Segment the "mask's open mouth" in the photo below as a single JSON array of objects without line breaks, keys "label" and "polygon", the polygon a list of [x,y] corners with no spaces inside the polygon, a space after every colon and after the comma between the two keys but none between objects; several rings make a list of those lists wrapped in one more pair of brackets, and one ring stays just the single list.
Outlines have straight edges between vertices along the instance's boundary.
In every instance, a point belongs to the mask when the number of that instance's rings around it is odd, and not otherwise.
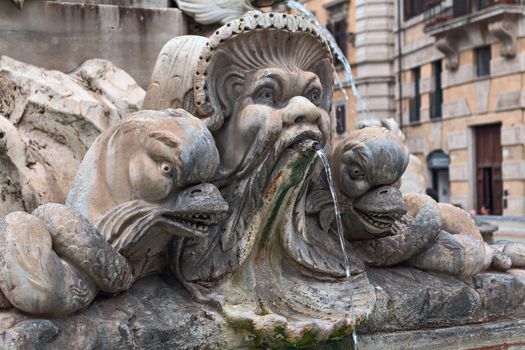
[{"label": "mask's open mouth", "polygon": [[284,149],[291,149],[297,152],[301,153],[308,150],[314,150],[321,147],[320,143],[323,139],[323,135],[319,132],[312,130],[304,130],[304,131],[291,137],[287,137],[285,135]]}]

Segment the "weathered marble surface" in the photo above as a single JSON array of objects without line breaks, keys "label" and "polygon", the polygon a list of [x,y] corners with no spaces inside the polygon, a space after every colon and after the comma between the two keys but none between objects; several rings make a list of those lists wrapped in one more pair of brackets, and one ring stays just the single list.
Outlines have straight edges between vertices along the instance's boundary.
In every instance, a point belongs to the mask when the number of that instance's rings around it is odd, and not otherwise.
[{"label": "weathered marble surface", "polygon": [[487,323],[457,326],[441,328],[420,330],[416,331],[382,332],[371,334],[365,334],[360,337],[361,350],[382,350],[386,349],[393,350],[433,350],[437,349],[448,350],[471,350],[475,349],[480,350],[496,349],[503,350],[522,350],[525,346],[525,319],[521,318]]},{"label": "weathered marble surface", "polygon": [[[99,296],[88,310],[65,319],[44,320],[31,318],[13,310],[0,312],[0,347],[10,349],[24,347],[28,349],[58,349],[74,344],[74,348],[91,349],[109,348],[114,349],[244,349],[262,344],[247,329],[231,328],[213,308],[194,302],[189,294],[176,280],[167,275],[156,275],[139,280],[128,292],[115,297]],[[378,298],[374,311],[368,319],[359,329],[362,349],[385,349],[385,344],[389,344],[388,348],[435,349],[440,339],[448,339],[448,349],[461,349],[462,341],[471,341],[474,336],[490,344],[495,341],[515,342],[524,341],[525,320],[519,321],[525,314],[522,306],[517,308],[504,300],[523,301],[525,294],[525,279],[519,280],[502,273],[484,273],[465,281],[454,279],[438,274],[430,274],[411,268],[392,268],[388,269],[369,269],[368,274],[375,287]],[[348,349],[348,340],[340,339],[318,345],[313,349]],[[501,325],[489,323],[503,320],[507,320]],[[476,330],[475,336],[465,335]]]},{"label": "weathered marble surface", "polygon": [[[139,280],[128,292],[115,297],[98,297],[89,309],[79,314],[63,319],[36,319],[20,314],[17,310],[0,311],[0,349],[60,349],[64,348],[87,349],[176,349],[180,350],[201,349],[227,349],[238,350],[250,348],[261,349],[267,348],[260,338],[255,337],[250,328],[233,328],[211,307],[195,302],[187,291],[174,279],[167,275],[156,275]],[[314,349],[348,349],[349,339],[336,339],[315,345]],[[311,340],[305,338],[304,344],[308,345]]]},{"label": "weathered marble surface", "polygon": [[[161,111],[143,111],[135,113],[100,135],[88,151],[79,169],[65,205],[54,203],[43,204],[30,214],[21,211],[13,212],[0,219],[0,287],[7,299],[22,312],[35,315],[61,317],[87,308],[98,292],[117,293],[127,290],[135,280],[149,274],[160,272],[167,264],[168,247],[174,236],[199,237],[216,234],[219,215],[228,214],[228,204],[214,185],[205,182],[215,175],[219,162],[218,153],[211,134],[201,121],[182,109]],[[207,159],[195,165],[195,159]]]},{"label": "weathered marble surface", "polygon": [[[424,193],[427,186],[427,176],[426,174],[427,170],[424,164],[420,161],[418,157],[413,154],[409,154],[409,162],[407,168],[401,178],[400,192],[404,194],[413,193]],[[373,126],[382,126],[386,128],[396,135],[403,144],[408,148],[408,143],[404,134],[399,127],[398,123],[392,118],[378,120],[378,119],[371,118],[357,122],[356,129],[360,129]]]},{"label": "weathered marble surface", "polygon": [[[73,347],[79,349],[164,349],[168,348],[183,349],[207,348],[220,349],[225,346],[225,339],[221,332],[225,322],[208,307],[193,302],[189,294],[178,284],[172,280],[168,284],[159,275],[140,280],[130,291],[115,297],[99,297],[88,310],[65,319],[50,320],[36,319],[23,315],[16,311],[0,311],[1,338],[0,347],[11,349],[23,347],[29,349],[53,349]],[[243,341],[241,336],[238,341]]]},{"label": "weathered marble surface", "polygon": [[137,111],[140,107],[145,94],[144,90],[138,86],[131,76],[108,61],[96,59],[87,61],[70,74],[42,69],[2,55],[0,64],[0,217],[14,210],[32,211],[41,204],[52,202],[63,203],[79,165],[85,153],[98,135],[105,129],[121,120],[127,113]]},{"label": "weathered marble surface", "polygon": [[[111,271],[108,256],[122,252],[137,278],[153,273],[119,296],[100,297],[83,312],[65,319],[48,320],[34,319],[11,309],[0,314],[0,327],[6,347],[49,348],[131,348],[224,349],[308,347],[348,348],[351,331],[368,317],[361,331],[367,333],[438,327],[523,316],[524,271],[508,268],[525,264],[523,245],[486,248],[472,220],[462,210],[443,207],[422,195],[402,196],[398,180],[408,164],[408,151],[399,138],[385,128],[367,128],[355,132],[331,153],[343,214],[346,243],[337,235],[332,202],[315,150],[332,151],[330,117],[333,82],[333,58],[320,30],[299,16],[252,12],[223,26],[207,39],[184,36],[170,41],[161,53],[145,100],[151,108],[186,108],[182,110],[138,112],[139,119],[123,118],[122,110],[140,106],[141,90],[119,82],[126,76],[102,62],[85,65],[70,76],[26,66],[4,58],[15,73],[4,69],[4,91],[11,92],[0,104],[6,116],[5,164],[22,164],[12,172],[22,169],[28,144],[40,146],[34,153],[49,167],[38,174],[64,168],[64,179],[41,184],[44,190],[52,183],[63,190],[70,174],[97,134],[109,128],[89,150],[76,177],[66,210],[85,216],[94,237],[106,245],[93,255],[102,267],[103,281],[125,274]],[[41,263],[37,254],[77,248],[64,243],[68,232],[46,237],[45,228],[26,213],[14,214],[40,230],[32,231],[17,223],[4,232],[2,282],[31,275],[20,274],[7,263],[14,255],[22,266]],[[220,211],[224,217],[212,219],[218,230],[207,231],[195,222],[177,223],[178,219],[208,222],[210,199],[226,201]],[[62,224],[65,215],[57,214],[47,218],[37,209],[33,215],[53,223],[47,229],[79,226]],[[80,256],[80,265],[97,266],[81,256],[85,249],[63,259],[66,266]],[[13,301],[18,292],[10,285],[0,286]],[[448,276],[403,266],[408,263],[430,271],[447,271]],[[24,294],[31,296],[30,283],[21,282]],[[41,265],[57,272],[63,263]],[[31,233],[41,234],[46,238],[32,243]],[[111,294],[129,288],[124,288],[95,290]],[[172,278],[158,276],[169,266]],[[508,272],[482,272],[492,266]],[[60,317],[79,308],[55,312]],[[508,257],[493,264],[497,253]],[[29,314],[40,312],[36,309],[19,308]],[[19,93],[18,89],[30,86],[30,92]],[[89,306],[94,291],[81,307]],[[73,294],[83,290],[73,285]]]},{"label": "weathered marble surface", "polygon": [[377,299],[374,310],[366,322],[359,328],[359,332],[365,334],[380,332],[433,328],[493,321],[503,319],[523,318],[525,314],[525,276],[508,273],[492,272],[484,272],[468,278],[455,278],[448,275],[428,272],[408,267],[397,267],[393,268],[368,268],[367,272],[371,282],[375,287]]},{"label": "weathered marble surface", "polygon": [[174,1],[166,0],[37,0],[28,1],[12,0],[20,6],[24,7],[20,10],[12,4],[10,0],[2,0],[0,4],[0,14],[2,45],[1,54],[6,54],[16,59],[51,70],[70,72],[88,59],[97,58],[109,60],[133,76],[140,86],[146,88],[149,84],[152,70],[158,53],[164,44],[173,37],[188,34],[188,18],[177,8],[173,7]]},{"label": "weathered marble surface", "polygon": [[[153,119],[135,125],[130,117],[102,135],[86,155],[66,204],[86,218],[117,252],[129,259],[136,277],[156,272],[167,262],[177,277],[198,302],[213,304],[232,327],[249,328],[252,335],[273,346],[321,342],[349,333],[372,307],[375,298],[362,264],[356,259],[347,267],[335,232],[319,232],[315,225],[310,226],[303,207],[309,185],[321,170],[315,157],[314,144],[327,149],[331,147],[330,115],[333,81],[333,61],[330,50],[319,29],[303,18],[291,15],[253,12],[220,28],[200,48],[198,59],[187,60],[185,76],[195,76],[185,81],[195,86],[182,86],[160,79],[153,82],[162,92],[178,91],[177,100],[161,99],[160,104],[185,104],[195,103],[195,119],[206,131],[207,137],[176,123],[177,117],[155,114]],[[187,232],[171,231],[177,218],[169,209],[180,202],[178,193],[190,199],[185,207],[188,215],[204,215],[196,209],[198,194],[206,191],[191,187],[208,179],[220,190],[229,207],[228,215],[218,223],[219,232],[203,237],[198,227]],[[55,264],[39,264],[39,259],[24,260],[32,244],[27,239],[17,242],[10,226],[7,235],[13,239],[13,254],[6,254],[5,280],[18,282],[6,286],[6,296],[15,302],[18,287],[24,290],[22,294],[31,296],[32,283],[25,283],[26,276],[10,266],[13,261],[39,275],[53,275]],[[77,79],[101,94],[113,91],[111,84],[93,84],[93,77],[100,77],[95,68],[87,67],[75,75]],[[180,67],[168,59],[157,62],[167,68],[155,70],[176,78]],[[35,309],[12,302],[27,313],[67,315],[68,311],[41,310],[37,301]],[[175,240],[158,238],[154,233],[164,233],[189,237]],[[42,251],[61,254],[51,250],[54,238],[45,240]],[[217,147],[220,163],[215,162],[208,145]],[[194,37],[182,37],[173,44],[183,46]],[[149,231],[149,224],[166,224],[161,230]],[[350,291],[354,294],[355,321],[350,304]],[[72,286],[73,297],[87,288]],[[42,124],[48,123],[48,111],[43,111]],[[92,294],[79,305],[84,308],[90,301]],[[347,283],[347,270],[351,274],[352,286]],[[111,123],[98,126],[93,135]],[[116,214],[106,221],[104,213]],[[11,109],[8,114],[10,119],[17,115]],[[154,89],[147,89],[155,101]],[[142,238],[148,241],[148,246],[142,247]],[[64,102],[69,95],[56,98]],[[18,244],[26,250],[17,252]],[[187,91],[194,96],[186,100]],[[101,116],[94,111],[93,120]],[[139,207],[127,204],[141,202]]]},{"label": "weathered marble surface", "polygon": [[[409,160],[409,154],[401,139],[389,129],[378,126],[370,126],[352,132],[333,149],[331,159],[335,183],[340,195],[341,216],[346,239],[352,242],[363,261],[370,266],[391,266],[404,263],[422,270],[446,273],[453,276],[471,276],[491,268],[502,271],[512,268],[525,267],[525,245],[517,243],[513,244],[508,242],[495,245],[489,245],[485,243],[474,220],[467,212],[447,203],[437,203],[429,196],[417,193],[413,193],[402,196],[399,185]],[[333,205],[329,202],[324,202],[329,208]],[[312,202],[318,202],[316,196]]]}]

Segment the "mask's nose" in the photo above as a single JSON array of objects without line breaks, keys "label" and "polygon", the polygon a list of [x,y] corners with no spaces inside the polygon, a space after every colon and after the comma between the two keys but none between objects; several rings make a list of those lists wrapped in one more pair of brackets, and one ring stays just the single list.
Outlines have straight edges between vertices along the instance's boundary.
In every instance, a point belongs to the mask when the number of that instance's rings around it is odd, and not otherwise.
[{"label": "mask's nose", "polygon": [[296,124],[308,123],[312,124],[316,124],[320,118],[321,114],[318,107],[314,105],[311,101],[306,98],[302,96],[294,96],[289,102],[284,111],[283,120],[284,125],[289,126]]}]

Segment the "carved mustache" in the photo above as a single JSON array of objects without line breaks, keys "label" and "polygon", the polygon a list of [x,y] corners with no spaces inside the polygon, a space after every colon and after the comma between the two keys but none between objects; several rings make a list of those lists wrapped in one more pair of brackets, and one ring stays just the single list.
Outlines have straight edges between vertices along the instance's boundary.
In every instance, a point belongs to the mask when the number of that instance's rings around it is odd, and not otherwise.
[{"label": "carved mustache", "polygon": [[325,137],[317,125],[311,124],[312,125],[304,124],[302,125],[296,125],[289,127],[281,132],[280,135],[265,152],[256,152],[257,149],[264,149],[264,141],[256,141],[249,150],[245,158],[242,163],[241,170],[235,173],[237,177],[242,178],[246,177],[251,170],[259,168],[263,163],[272,166],[285,150],[302,141],[307,140],[311,140],[319,142],[323,147],[326,142]]}]

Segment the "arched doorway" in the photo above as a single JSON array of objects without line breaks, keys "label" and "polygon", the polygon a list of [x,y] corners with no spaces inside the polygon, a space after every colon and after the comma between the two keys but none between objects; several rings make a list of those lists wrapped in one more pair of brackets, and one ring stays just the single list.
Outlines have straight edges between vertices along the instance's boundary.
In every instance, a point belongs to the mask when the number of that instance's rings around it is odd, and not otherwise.
[{"label": "arched doorway", "polygon": [[444,202],[446,203],[450,202],[450,187],[449,172],[450,158],[444,151],[440,150],[433,150],[427,157],[427,164],[431,177],[432,183],[432,187],[437,194],[440,202]]}]

